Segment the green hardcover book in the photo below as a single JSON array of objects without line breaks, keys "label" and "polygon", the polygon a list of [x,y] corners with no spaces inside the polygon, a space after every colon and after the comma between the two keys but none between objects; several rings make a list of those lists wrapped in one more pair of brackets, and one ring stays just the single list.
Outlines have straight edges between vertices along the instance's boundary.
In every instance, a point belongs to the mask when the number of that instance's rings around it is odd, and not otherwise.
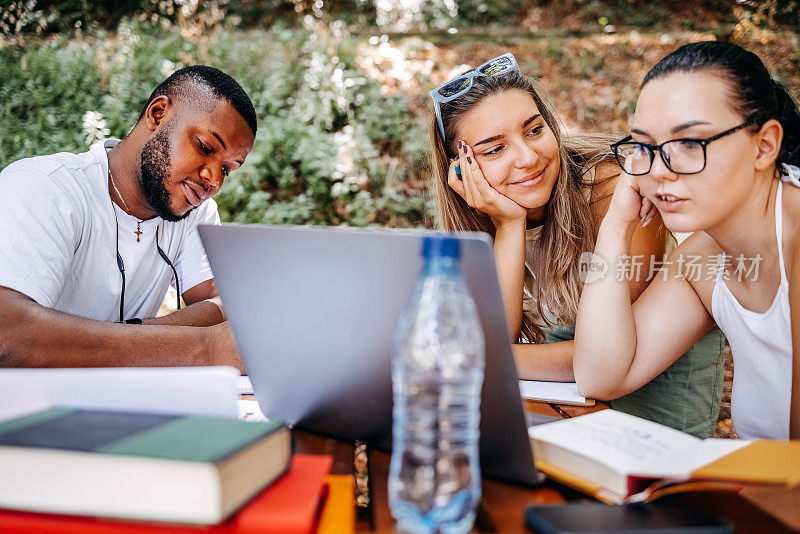
[{"label": "green hardcover book", "polygon": [[225,519],[288,469],[291,455],[291,438],[288,429],[279,422],[247,422],[225,418],[61,409],[57,408],[0,423],[0,507],[41,512],[202,524],[215,524]]}]

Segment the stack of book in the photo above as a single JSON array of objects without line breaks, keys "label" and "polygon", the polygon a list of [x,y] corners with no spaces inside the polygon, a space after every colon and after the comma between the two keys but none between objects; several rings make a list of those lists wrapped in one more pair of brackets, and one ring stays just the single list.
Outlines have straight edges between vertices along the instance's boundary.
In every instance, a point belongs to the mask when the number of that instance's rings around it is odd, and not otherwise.
[{"label": "stack of book", "polygon": [[202,533],[224,533],[313,532],[315,528],[336,532],[353,531],[352,478],[328,476],[333,459],[328,456],[291,455],[291,435],[286,427],[276,422],[248,422],[222,418],[59,409],[53,409],[0,423],[0,512],[0,524],[4,533],[40,532],[127,533],[162,532],[166,534]]}]

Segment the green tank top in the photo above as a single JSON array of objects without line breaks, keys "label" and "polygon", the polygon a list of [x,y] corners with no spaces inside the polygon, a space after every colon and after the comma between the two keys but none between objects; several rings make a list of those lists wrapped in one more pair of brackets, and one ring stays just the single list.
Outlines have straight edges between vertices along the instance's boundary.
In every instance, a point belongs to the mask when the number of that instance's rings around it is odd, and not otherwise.
[{"label": "green tank top", "polygon": [[[662,373],[636,391],[614,400],[604,402],[609,407],[680,430],[700,438],[706,438],[713,435],[719,412],[723,386],[724,360],[723,354],[725,339],[723,334],[716,326]],[[547,330],[545,342],[555,342],[574,339],[574,326],[558,325]]]}]

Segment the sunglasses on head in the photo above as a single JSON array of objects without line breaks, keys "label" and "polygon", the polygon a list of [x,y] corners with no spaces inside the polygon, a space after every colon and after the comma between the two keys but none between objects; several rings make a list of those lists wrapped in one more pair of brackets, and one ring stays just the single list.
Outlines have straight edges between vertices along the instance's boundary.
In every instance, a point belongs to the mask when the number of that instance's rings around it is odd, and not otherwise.
[{"label": "sunglasses on head", "polygon": [[514,70],[519,71],[519,67],[512,53],[506,53],[482,64],[475,69],[452,79],[439,86],[429,93],[434,103],[435,114],[439,131],[443,140],[446,140],[443,124],[440,105],[451,101],[467,93],[472,87],[474,78],[478,76],[493,76],[505,74]]}]

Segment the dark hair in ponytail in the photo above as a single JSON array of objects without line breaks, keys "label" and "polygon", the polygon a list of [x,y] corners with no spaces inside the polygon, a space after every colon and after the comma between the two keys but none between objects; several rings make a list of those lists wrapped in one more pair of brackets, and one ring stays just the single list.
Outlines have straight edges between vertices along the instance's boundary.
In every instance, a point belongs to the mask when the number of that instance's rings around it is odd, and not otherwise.
[{"label": "dark hair in ponytail", "polygon": [[800,112],[796,103],[785,87],[771,77],[763,63],[757,55],[735,44],[715,41],[706,41],[684,45],[663,58],[648,72],[642,83],[642,88],[652,80],[676,72],[690,72],[706,70],[721,76],[730,84],[730,97],[732,108],[746,120],[752,121],[754,128],[759,128],[770,119],[778,120],[783,128],[783,140],[776,164],[777,169],[784,163],[800,166]]}]

